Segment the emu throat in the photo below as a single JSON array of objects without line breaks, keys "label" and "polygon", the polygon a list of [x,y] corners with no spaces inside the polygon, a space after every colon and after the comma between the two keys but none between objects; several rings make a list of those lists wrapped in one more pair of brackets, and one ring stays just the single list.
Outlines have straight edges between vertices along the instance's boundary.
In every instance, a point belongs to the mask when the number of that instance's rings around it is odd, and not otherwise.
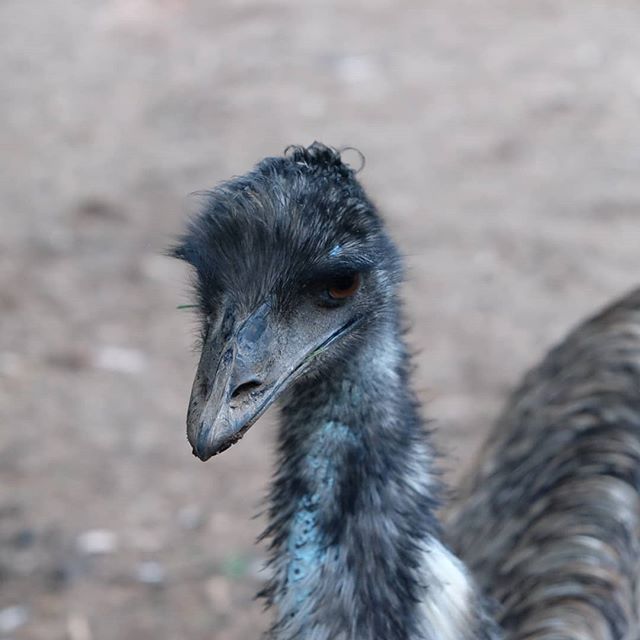
[{"label": "emu throat", "polygon": [[[273,578],[263,594],[277,611],[271,637],[280,640],[309,637],[319,640],[379,639],[414,640],[431,637],[433,631],[443,640],[465,637],[459,630],[468,624],[471,589],[466,588],[467,574],[438,541],[438,528],[434,512],[437,502],[430,450],[407,385],[404,349],[392,331],[387,344],[377,343],[375,351],[364,348],[349,361],[326,376],[294,389],[283,405],[280,433],[280,462],[271,494],[271,523],[265,535],[271,539]],[[456,586],[453,595],[449,584]]]},{"label": "emu throat", "polygon": [[[295,607],[301,607],[312,592],[314,579],[318,579],[318,575],[328,552],[329,540],[322,530],[320,521],[323,516],[323,507],[333,498],[341,455],[335,451],[357,445],[357,439],[353,431],[343,424],[329,420],[312,437],[312,442],[304,462],[305,468],[301,471],[307,480],[306,490],[298,500],[298,504],[294,513],[287,542],[287,551],[289,558],[287,570],[286,588],[291,594],[290,598]],[[334,551],[334,561],[338,554]]]}]

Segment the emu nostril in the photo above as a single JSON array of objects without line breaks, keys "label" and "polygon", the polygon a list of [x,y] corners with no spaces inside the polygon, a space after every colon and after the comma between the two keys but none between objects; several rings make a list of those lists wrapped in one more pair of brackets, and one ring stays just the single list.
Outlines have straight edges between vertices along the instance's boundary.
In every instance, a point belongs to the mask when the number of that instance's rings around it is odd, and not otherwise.
[{"label": "emu nostril", "polygon": [[240,396],[244,395],[248,395],[251,391],[261,386],[261,382],[257,380],[250,380],[237,386],[234,390],[231,395],[231,399],[236,399]]}]

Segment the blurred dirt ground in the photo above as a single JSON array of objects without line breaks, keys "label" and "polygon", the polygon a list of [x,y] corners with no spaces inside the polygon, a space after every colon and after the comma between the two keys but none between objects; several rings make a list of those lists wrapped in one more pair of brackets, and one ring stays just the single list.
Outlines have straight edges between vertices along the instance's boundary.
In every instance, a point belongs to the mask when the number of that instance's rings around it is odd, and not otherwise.
[{"label": "blurred dirt ground", "polygon": [[252,543],[264,522],[252,519],[269,477],[273,431],[267,419],[224,456],[204,466],[192,458],[184,436],[184,414],[195,361],[192,349],[193,317],[175,306],[187,301],[186,271],[160,254],[197,203],[187,195],[247,169],[263,155],[278,154],[291,142],[357,146],[368,158],[363,180],[384,212],[408,262],[407,306],[418,368],[416,386],[435,425],[450,480],[464,469],[507,394],[525,368],[582,316],[640,281],[640,8],[636,2],[461,0],[331,2],[163,0],[5,1],[0,4],[0,137],[0,638],[18,640],[252,640],[267,623],[254,600],[263,550]]}]

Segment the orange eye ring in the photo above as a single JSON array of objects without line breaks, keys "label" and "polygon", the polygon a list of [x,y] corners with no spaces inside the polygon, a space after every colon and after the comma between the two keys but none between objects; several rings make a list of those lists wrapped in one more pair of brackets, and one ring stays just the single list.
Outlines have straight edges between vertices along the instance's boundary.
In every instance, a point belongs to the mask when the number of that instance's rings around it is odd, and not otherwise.
[{"label": "orange eye ring", "polygon": [[327,290],[329,297],[334,300],[344,300],[353,296],[359,288],[361,283],[361,278],[359,273],[353,273],[336,279],[331,283]]}]

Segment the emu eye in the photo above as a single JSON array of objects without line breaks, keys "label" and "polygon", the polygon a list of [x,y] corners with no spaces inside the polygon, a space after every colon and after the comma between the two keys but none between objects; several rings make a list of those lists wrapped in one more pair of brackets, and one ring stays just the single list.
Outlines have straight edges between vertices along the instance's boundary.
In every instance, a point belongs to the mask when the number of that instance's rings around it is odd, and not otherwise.
[{"label": "emu eye", "polygon": [[354,295],[359,288],[361,280],[359,273],[355,272],[355,273],[346,274],[333,278],[328,284],[327,293],[330,298],[334,300],[344,300]]}]

